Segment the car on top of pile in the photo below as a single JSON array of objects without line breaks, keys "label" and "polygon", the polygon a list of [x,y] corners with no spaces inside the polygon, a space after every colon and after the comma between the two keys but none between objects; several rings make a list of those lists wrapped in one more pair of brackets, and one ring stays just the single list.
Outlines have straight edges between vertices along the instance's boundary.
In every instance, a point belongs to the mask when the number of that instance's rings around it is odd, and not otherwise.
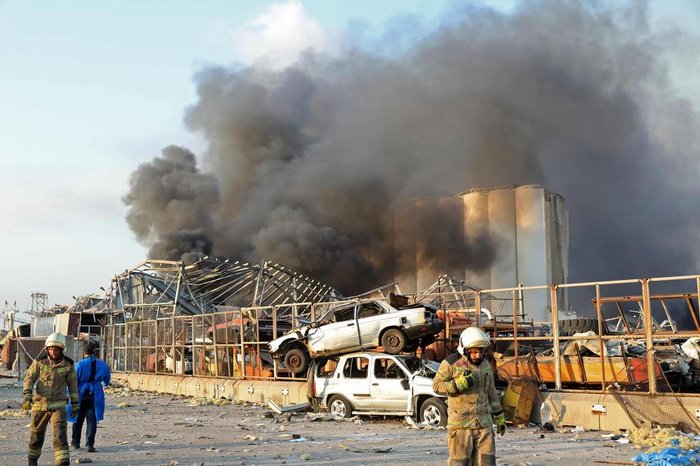
[{"label": "car on top of pile", "polygon": [[407,300],[390,299],[391,304],[379,299],[366,300],[340,304],[331,308],[319,318],[269,342],[269,347],[273,358],[284,364],[287,370],[296,375],[305,373],[312,358],[345,354],[354,351],[382,347],[385,352],[393,355],[413,351],[434,341],[436,335],[444,329],[444,321],[438,316],[437,309],[429,305],[416,304],[408,305]]}]

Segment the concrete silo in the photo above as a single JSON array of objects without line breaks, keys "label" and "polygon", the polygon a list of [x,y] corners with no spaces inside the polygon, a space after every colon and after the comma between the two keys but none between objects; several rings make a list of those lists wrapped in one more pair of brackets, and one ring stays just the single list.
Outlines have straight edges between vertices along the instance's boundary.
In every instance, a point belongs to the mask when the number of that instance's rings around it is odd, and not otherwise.
[{"label": "concrete silo", "polygon": [[[490,289],[515,287],[519,284],[538,285],[566,283],[568,273],[568,216],[564,199],[556,193],[552,193],[537,185],[529,185],[486,189],[473,189],[457,195],[436,199],[415,201],[398,207],[394,211],[395,227],[395,278],[404,292],[420,291],[433,284],[442,273],[479,288]],[[435,221],[439,218],[448,218],[446,230],[458,229],[464,243],[472,250],[463,256],[464,263],[457,265],[450,260],[449,251],[455,231],[448,231],[447,239],[440,237],[441,227]],[[528,318],[540,321],[548,320],[547,309],[548,296],[546,292],[532,292],[527,295]],[[495,252],[486,264],[478,260],[480,244],[488,244]]]}]

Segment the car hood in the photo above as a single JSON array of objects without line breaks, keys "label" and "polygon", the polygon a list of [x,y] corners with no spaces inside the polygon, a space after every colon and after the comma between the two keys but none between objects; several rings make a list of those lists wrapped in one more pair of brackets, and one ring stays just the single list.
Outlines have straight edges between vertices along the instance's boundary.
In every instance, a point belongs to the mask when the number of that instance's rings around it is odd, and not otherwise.
[{"label": "car hood", "polygon": [[299,340],[305,338],[308,334],[311,327],[306,325],[293,329],[287,333],[269,342],[268,345],[270,349],[273,353],[277,351],[284,342],[291,340]]}]

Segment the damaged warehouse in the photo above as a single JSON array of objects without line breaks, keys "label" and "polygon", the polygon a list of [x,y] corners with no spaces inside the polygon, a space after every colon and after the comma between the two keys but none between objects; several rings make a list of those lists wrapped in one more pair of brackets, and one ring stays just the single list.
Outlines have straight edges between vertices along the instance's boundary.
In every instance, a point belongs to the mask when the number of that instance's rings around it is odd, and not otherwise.
[{"label": "damaged warehouse", "polygon": [[[194,28],[175,27],[154,36],[169,43],[186,36],[191,45],[144,57],[129,78],[126,66],[115,75],[135,85],[137,98],[110,107],[113,120],[81,117],[81,122],[101,121],[99,132],[54,130],[64,138],[83,138],[96,165],[99,152],[120,152],[120,163],[101,171],[89,164],[64,163],[56,178],[82,175],[64,182],[54,204],[18,194],[16,200],[36,202],[13,219],[35,218],[76,198],[96,213],[88,219],[60,219],[90,238],[64,234],[75,246],[45,240],[57,252],[84,253],[110,271],[124,270],[98,293],[57,308],[4,338],[3,362],[22,372],[52,330],[67,334],[66,354],[77,359],[85,342],[95,341],[125,393],[137,391],[144,401],[131,413],[143,420],[140,429],[106,431],[136,436],[110,441],[113,451],[142,447],[133,463],[161,463],[168,447],[194,448],[182,431],[196,432],[204,456],[223,446],[226,455],[242,463],[309,461],[297,453],[261,461],[256,455],[288,438],[312,445],[311,421],[323,419],[364,441],[376,434],[375,456],[345,462],[338,456],[322,456],[327,464],[415,462],[425,444],[383,462],[384,444],[402,438],[397,429],[365,429],[363,419],[397,417],[432,440],[429,454],[444,454],[444,429],[448,410],[442,387],[434,388],[436,366],[458,351],[461,333],[481,328],[487,335],[482,340],[509,425],[530,426],[536,437],[593,430],[675,429],[700,434],[700,290],[697,201],[698,116],[694,102],[677,89],[674,60],[681,60],[684,74],[695,44],[671,45],[678,32],[656,27],[658,5],[545,0],[517,2],[507,10],[456,2],[433,24],[422,24],[427,15],[399,19],[375,38],[364,24],[353,24],[339,45],[325,35],[277,68],[266,59],[248,61],[226,55],[226,65],[185,57],[196,66],[181,122],[190,135],[172,134],[160,113],[158,129],[143,124],[146,111],[165,101],[145,86],[164,89],[181,81],[173,72],[151,80],[159,70],[176,70],[152,58],[185,55],[204,42]],[[283,22],[301,40],[317,29],[305,12],[316,3],[301,0],[278,5],[248,24],[302,17],[302,24]],[[95,272],[73,258],[61,271],[62,291]],[[131,250],[108,239],[117,229],[102,217],[106,212],[126,221]],[[523,430],[510,429],[497,450],[543,450],[545,442],[522,449]],[[98,88],[109,96],[121,93],[95,80],[88,88],[71,82],[99,104]],[[368,452],[341,439],[321,447],[330,452]],[[12,267],[40,270],[26,258],[34,249],[7,241],[23,254]],[[159,418],[169,402],[193,403],[174,419]],[[258,33],[234,37],[234,45],[265,46]],[[50,138],[32,134],[48,159],[54,158]],[[233,406],[251,408],[261,410],[249,419],[236,419]],[[222,406],[201,423],[199,403]],[[112,77],[98,64],[80,79]],[[546,465],[568,461],[557,450],[544,460]],[[214,33],[231,35],[224,14]],[[148,430],[162,420],[168,434]],[[119,142],[112,151],[100,138]],[[21,240],[35,231],[22,228]],[[46,262],[55,256],[35,253]],[[463,381],[462,392],[476,384]]]},{"label": "damaged warehouse", "polygon": [[[257,264],[204,257],[192,262],[149,260],[115,277],[101,305],[108,318],[104,336],[105,358],[115,371],[123,373],[135,388],[193,396],[290,405],[309,402],[318,407],[326,403],[314,380],[323,380],[344,355],[359,350],[439,362],[455,350],[460,331],[476,324],[492,337],[492,357],[511,423],[543,422],[609,430],[667,424],[698,432],[694,409],[700,408],[697,340],[700,336],[697,299],[700,283],[697,276],[577,283],[568,283],[568,216],[563,198],[536,185],[467,191],[456,197],[420,201],[394,210],[395,282],[355,297],[346,297],[333,288],[279,264],[265,261]],[[500,244],[499,250],[479,269],[460,267],[465,250],[451,258],[443,253],[426,256],[434,247],[429,234],[434,219],[443,220],[441,238],[474,244]],[[440,406],[440,400],[427,394],[415,398],[407,410],[392,411],[422,418],[424,403]],[[340,407],[346,412],[364,412],[360,402],[346,399]],[[420,363],[398,361],[410,382]],[[652,401],[658,410],[640,409]],[[474,280],[478,286],[468,286],[464,279]],[[423,316],[414,325],[411,315]],[[481,225],[468,232],[466,225]],[[530,285],[540,279],[547,285]],[[386,407],[371,411],[389,413]],[[417,218],[412,229],[408,219]]]},{"label": "damaged warehouse", "polygon": [[[577,425],[593,429],[614,430],[657,425],[677,427],[687,431],[700,431],[695,409],[700,409],[700,326],[697,319],[700,275],[479,290],[444,276],[423,292],[407,296],[406,305],[421,303],[439,311],[445,328],[410,352],[418,358],[434,358],[455,350],[458,333],[468,326],[479,325],[493,337],[492,353],[504,396],[504,407],[512,423],[549,422],[559,425]],[[379,300],[396,304],[395,286],[378,289],[370,296],[344,299],[337,291],[277,265],[255,266],[207,259],[192,266],[166,261],[152,261],[116,277],[111,292],[110,324],[105,328],[105,360],[135,388],[184,395],[292,405],[315,400],[307,385],[323,370],[317,363],[307,373],[295,375],[270,353],[269,342],[326,314],[330,310],[345,306],[360,311],[365,304]],[[594,318],[574,318],[559,307],[558,297],[567,290],[586,297]],[[529,294],[548,294],[549,321],[529,319]],[[365,331],[359,319],[355,336],[361,339]],[[325,364],[340,357],[332,355],[317,360]],[[671,294],[662,290],[685,289]]]}]

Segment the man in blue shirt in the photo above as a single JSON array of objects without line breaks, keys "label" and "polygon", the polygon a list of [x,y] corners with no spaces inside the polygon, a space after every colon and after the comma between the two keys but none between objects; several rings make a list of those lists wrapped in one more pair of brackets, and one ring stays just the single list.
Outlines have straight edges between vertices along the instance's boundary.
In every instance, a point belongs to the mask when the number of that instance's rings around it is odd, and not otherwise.
[{"label": "man in blue shirt", "polygon": [[105,399],[103,387],[110,384],[111,374],[109,367],[95,356],[95,346],[89,343],[84,350],[84,359],[75,364],[80,402],[77,416],[69,416],[69,421],[73,423],[71,446],[76,449],[80,448],[80,441],[83,423],[87,419],[86,436],[87,452],[95,452],[94,444],[97,425],[97,422],[104,419]]}]

